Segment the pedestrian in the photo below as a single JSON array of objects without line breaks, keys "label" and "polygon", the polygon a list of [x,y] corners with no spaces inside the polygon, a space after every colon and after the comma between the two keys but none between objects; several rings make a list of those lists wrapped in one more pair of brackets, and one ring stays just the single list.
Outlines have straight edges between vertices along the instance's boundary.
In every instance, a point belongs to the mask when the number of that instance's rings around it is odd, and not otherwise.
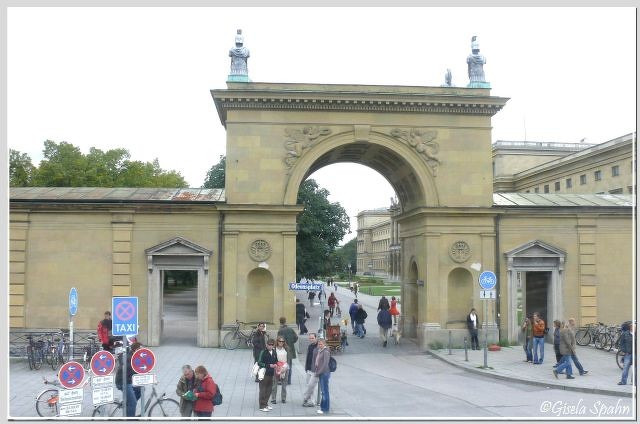
[{"label": "pedestrian", "polygon": [[532,323],[530,317],[526,317],[522,325],[522,331],[524,335],[524,341],[523,346],[526,356],[525,362],[532,363],[533,361],[532,345],[533,341]]},{"label": "pedestrian", "polygon": [[633,349],[634,343],[635,325],[631,322],[625,322],[622,326],[622,334],[620,338],[620,350],[624,352],[623,361],[623,369],[621,379],[617,384],[626,386],[630,368],[633,363]]},{"label": "pedestrian", "polygon": [[331,319],[330,312],[327,308],[325,311],[324,309],[323,320],[323,333],[325,336],[326,338],[326,333],[328,329],[328,325],[329,327],[331,324]]},{"label": "pedestrian", "polygon": [[379,326],[380,332],[380,337],[383,343],[383,347],[387,347],[387,341],[389,329],[392,327],[392,318],[390,313],[388,309],[382,309],[378,312],[377,321]]},{"label": "pedestrian", "polygon": [[318,414],[328,414],[330,409],[330,404],[329,383],[330,373],[329,366],[330,352],[327,346],[324,338],[319,338],[318,343],[317,352],[315,360],[315,376],[319,379],[321,395],[320,409],[316,410]]},{"label": "pedestrian", "polygon": [[560,340],[561,322],[558,320],[554,320],[553,324],[554,324],[553,342],[554,346],[554,350],[556,358],[556,364],[552,368],[556,368],[560,363],[562,356],[560,352]]},{"label": "pedestrian", "polygon": [[182,370],[183,375],[180,378],[177,384],[176,393],[180,399],[180,412],[182,417],[190,417],[192,414],[194,401],[190,399],[192,397],[186,393],[190,391],[193,392],[194,387],[200,383],[196,378],[195,374],[190,365],[183,365]]},{"label": "pedestrian", "polygon": [[[257,362],[260,354],[266,347],[267,334],[266,333],[266,323],[260,322],[257,326],[256,331],[253,336],[251,341],[253,348],[253,353],[254,361]],[[259,382],[257,375],[255,376],[255,382]]]},{"label": "pedestrian", "polygon": [[571,343],[571,331],[569,327],[568,323],[565,323],[560,331],[560,344],[559,348],[562,355],[559,365],[552,371],[555,377],[558,378],[558,374],[566,373],[567,379],[572,379],[576,378],[572,376],[571,355],[575,353],[573,350]]},{"label": "pedestrian", "polygon": [[282,336],[278,335],[276,342],[275,351],[277,359],[277,365],[275,369],[272,386],[271,399],[271,403],[276,404],[277,391],[278,385],[281,385],[281,402],[286,404],[287,387],[287,374],[290,374],[291,355],[290,354],[291,349],[287,344],[285,340]]},{"label": "pedestrian", "polygon": [[361,304],[359,304],[358,309],[355,314],[356,328],[356,333],[355,335],[360,338],[365,338],[364,324],[367,317],[367,313],[366,312],[363,308]]},{"label": "pedestrian", "polygon": [[358,299],[354,299],[353,303],[350,305],[349,312],[348,310],[351,320],[351,325],[354,336],[355,334],[355,325],[356,327],[355,320],[355,315],[358,309]]},{"label": "pedestrian", "polygon": [[315,291],[309,291],[308,298],[310,306],[311,307],[313,307],[314,299],[316,294]]},{"label": "pedestrian", "polygon": [[297,297],[295,302],[296,310],[296,322],[300,335],[307,333],[305,324],[306,318],[306,309],[303,304]]},{"label": "pedestrian", "polygon": [[335,309],[337,305],[339,302],[333,292],[331,292],[329,296],[327,301],[329,308],[330,312],[330,316],[333,317],[334,315]]},{"label": "pedestrian", "polygon": [[307,377],[306,382],[307,386],[304,393],[303,406],[306,407],[312,407],[316,405],[311,399],[313,395],[319,379],[315,375],[315,359],[317,352],[317,338],[315,333],[309,333],[308,337],[309,343],[306,356],[305,365],[305,370]]},{"label": "pedestrian", "polygon": [[214,409],[213,398],[217,391],[217,387],[210,374],[209,374],[204,366],[200,365],[195,368],[194,372],[197,380],[198,380],[198,385],[193,389],[193,393],[196,398],[193,407],[194,415],[197,417],[210,417]]},{"label": "pedestrian", "polygon": [[297,358],[295,344],[298,340],[298,336],[293,329],[287,326],[285,317],[280,317],[279,321],[281,326],[277,334],[278,338],[282,337],[286,342],[290,350],[288,357],[288,364],[289,368],[287,374],[287,379],[286,384],[290,385],[291,383],[292,360]]},{"label": "pedestrian", "polygon": [[534,312],[533,317],[533,364],[542,364],[544,359],[544,345],[545,327],[545,323],[540,316],[539,312]]},{"label": "pedestrian", "polygon": [[97,335],[102,345],[103,350],[106,350],[113,353],[113,349],[112,328],[112,320],[110,311],[105,311],[103,320],[100,320],[97,327]]},{"label": "pedestrian", "polygon": [[388,310],[390,309],[390,305],[388,299],[383,295],[379,302],[378,309],[376,310]]},{"label": "pedestrian", "polygon": [[131,360],[133,353],[141,347],[141,343],[135,342],[130,345],[129,351],[125,356],[124,352],[118,355],[118,363],[117,370],[121,370],[123,357],[126,357],[126,381],[123,382],[122,377],[122,372],[116,372],[115,381],[117,388],[123,392],[123,397],[126,397],[126,417],[134,417],[137,407],[137,403],[141,396],[141,392],[140,387],[136,386],[134,387],[132,383],[132,378],[134,371],[131,364]]},{"label": "pedestrian", "polygon": [[470,334],[471,346],[472,350],[479,350],[478,331],[479,326],[478,325],[478,319],[475,308],[472,308],[470,312],[466,317],[467,327]]},{"label": "pedestrian", "polygon": [[393,324],[396,325],[397,323],[397,318],[400,314],[400,313],[397,307],[397,303],[398,303],[395,296],[392,296],[390,304],[390,308],[389,312],[390,312],[393,318]]},{"label": "pedestrian", "polygon": [[571,331],[572,352],[571,358],[573,362],[578,370],[581,376],[585,375],[589,372],[584,369],[577,356],[576,351],[576,338],[575,336],[577,331],[575,318],[569,318],[568,323],[569,323],[569,327]]},{"label": "pedestrian", "polygon": [[263,412],[269,412],[273,408],[267,404],[271,395],[274,374],[277,362],[277,358],[274,347],[275,343],[274,339],[268,339],[266,347],[261,353],[258,362],[260,367],[265,369],[265,373],[264,377],[259,384],[259,410]]},{"label": "pedestrian", "polygon": [[354,296],[357,296],[357,292],[358,294],[360,284],[356,282],[354,286]]}]

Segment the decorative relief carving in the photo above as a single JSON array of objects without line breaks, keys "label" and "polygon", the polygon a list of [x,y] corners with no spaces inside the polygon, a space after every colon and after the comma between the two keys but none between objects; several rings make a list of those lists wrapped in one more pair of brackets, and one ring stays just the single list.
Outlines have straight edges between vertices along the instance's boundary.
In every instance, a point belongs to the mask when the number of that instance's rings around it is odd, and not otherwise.
[{"label": "decorative relief carving", "polygon": [[462,263],[468,260],[471,255],[471,250],[468,244],[464,241],[455,241],[452,245],[449,251],[449,255],[454,261],[458,263]]},{"label": "decorative relief carving", "polygon": [[442,163],[436,156],[439,151],[439,144],[434,141],[437,136],[437,131],[429,130],[429,131],[413,128],[409,130],[399,129],[393,129],[390,134],[393,137],[404,142],[416,150],[419,156],[423,158],[431,170],[434,176],[436,175],[438,165]]},{"label": "decorative relief carving", "polygon": [[256,240],[249,246],[249,255],[254,261],[258,262],[262,262],[266,260],[271,256],[272,250],[270,245],[267,241],[263,240]]},{"label": "decorative relief carving", "polygon": [[288,169],[291,169],[299,158],[305,153],[305,150],[311,147],[320,141],[322,138],[331,134],[331,129],[324,127],[309,126],[301,129],[287,128],[285,130],[286,139],[284,143],[284,146],[287,152],[284,161]]}]

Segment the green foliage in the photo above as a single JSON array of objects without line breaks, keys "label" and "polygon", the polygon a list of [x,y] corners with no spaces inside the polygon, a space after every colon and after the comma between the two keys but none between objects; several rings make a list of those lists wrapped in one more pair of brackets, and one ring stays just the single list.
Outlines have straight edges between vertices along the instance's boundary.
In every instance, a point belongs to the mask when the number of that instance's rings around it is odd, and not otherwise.
[{"label": "green foliage", "polygon": [[18,151],[10,149],[9,162],[9,179],[11,187],[26,187],[31,185],[34,173],[36,168],[33,165],[29,156]]},{"label": "green foliage", "polygon": [[226,160],[226,156],[221,155],[218,164],[212,166],[208,172],[204,183],[202,187],[205,188],[225,188],[225,182]]},{"label": "green foliage", "polygon": [[353,277],[357,270],[357,238],[353,238],[342,246],[337,248],[335,251],[335,264],[336,269],[340,272],[340,275],[344,274],[346,276],[342,278],[348,278],[349,269],[347,264],[351,264],[351,276]]},{"label": "green foliage", "polygon": [[506,339],[501,339],[500,341],[499,339],[498,345],[502,347],[510,347],[511,345],[511,343]]},{"label": "green foliage", "polygon": [[[22,155],[18,152],[12,153],[12,159],[15,158],[15,185],[26,186],[69,187],[152,187],[175,188],[186,187],[187,183],[178,171],[166,171],[161,168],[157,158],[152,162],[131,161],[129,152],[124,148],[112,149],[105,152],[99,149],[92,147],[87,155],[83,154],[79,148],[70,143],[64,142],[57,143],[47,139],[44,143],[44,157],[38,168],[34,168],[31,173],[32,177],[25,183],[25,178],[18,178],[27,172],[21,170],[26,167],[25,163],[28,156]],[[10,183],[14,186],[14,178]]]},{"label": "green foliage", "polygon": [[338,203],[330,203],[328,199],[329,191],[319,187],[315,180],[307,180],[300,185],[297,202],[304,205],[304,209],[298,217],[297,254],[296,272],[297,278],[306,277],[314,278],[320,275],[333,275],[336,270],[334,249],[350,228],[348,215],[342,206]]},{"label": "green foliage", "polygon": [[430,350],[440,350],[444,348],[444,344],[438,341],[435,341],[428,344]]}]

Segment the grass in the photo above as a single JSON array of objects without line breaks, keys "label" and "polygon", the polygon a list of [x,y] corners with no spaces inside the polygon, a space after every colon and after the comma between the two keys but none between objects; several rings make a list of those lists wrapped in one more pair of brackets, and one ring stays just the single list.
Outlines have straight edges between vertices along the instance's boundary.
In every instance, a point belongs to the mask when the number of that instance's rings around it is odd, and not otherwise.
[{"label": "grass", "polygon": [[438,341],[434,341],[436,342],[429,343],[429,349],[434,350],[439,350],[444,348],[444,344]]}]

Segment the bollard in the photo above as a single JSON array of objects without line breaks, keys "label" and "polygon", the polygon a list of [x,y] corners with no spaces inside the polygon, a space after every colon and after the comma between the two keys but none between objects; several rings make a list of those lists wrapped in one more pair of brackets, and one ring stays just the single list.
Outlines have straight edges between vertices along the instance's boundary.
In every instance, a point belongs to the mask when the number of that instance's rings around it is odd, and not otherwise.
[{"label": "bollard", "polygon": [[469,362],[468,361],[468,347],[467,345],[468,341],[466,335],[464,338],[464,345],[465,357],[465,361]]},{"label": "bollard", "polygon": [[449,355],[452,355],[452,332],[453,331],[449,330],[449,340],[448,345]]}]

